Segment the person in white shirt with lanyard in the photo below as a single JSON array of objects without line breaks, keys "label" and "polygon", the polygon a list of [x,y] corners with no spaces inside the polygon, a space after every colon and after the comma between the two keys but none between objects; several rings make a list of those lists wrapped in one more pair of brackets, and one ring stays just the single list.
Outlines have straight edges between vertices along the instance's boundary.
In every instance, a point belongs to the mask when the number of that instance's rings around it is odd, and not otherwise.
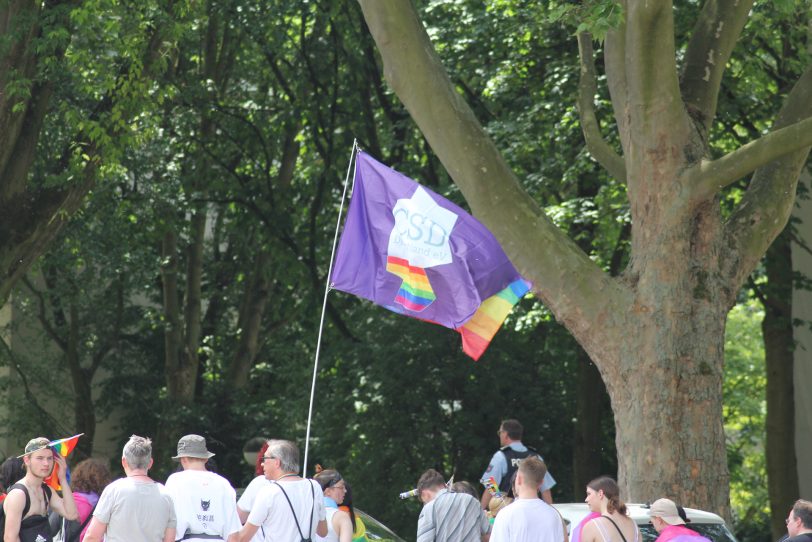
[{"label": "person in white shirt with lanyard", "polygon": [[321,487],[314,480],[304,479],[299,476],[299,450],[293,442],[281,440],[271,440],[264,456],[263,463],[265,475],[272,483],[261,490],[257,497],[239,536],[240,542],[249,542],[257,531],[261,529],[267,542],[289,542],[294,541],[311,542],[316,534],[323,537],[328,534],[325,510]]},{"label": "person in white shirt with lanyard", "polygon": [[177,446],[177,454],[173,459],[180,462],[183,471],[174,473],[167,479],[166,488],[173,500],[177,522],[176,528],[179,541],[202,542],[209,540],[221,540],[227,542],[236,542],[241,526],[237,512],[236,492],[225,478],[206,469],[206,462],[215,455],[207,450],[205,438],[191,433],[181,438]]}]

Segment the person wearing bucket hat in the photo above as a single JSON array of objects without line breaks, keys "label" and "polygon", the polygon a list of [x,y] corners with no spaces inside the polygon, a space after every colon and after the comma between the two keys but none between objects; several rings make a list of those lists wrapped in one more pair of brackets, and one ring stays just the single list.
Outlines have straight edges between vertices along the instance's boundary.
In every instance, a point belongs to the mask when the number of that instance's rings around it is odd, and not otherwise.
[{"label": "person wearing bucket hat", "polygon": [[[44,541],[48,542],[52,540],[48,518],[48,508],[52,509],[68,520],[74,520],[79,517],[70,486],[67,480],[67,465],[64,457],[54,452],[49,446],[49,439],[42,437],[29,440],[22,455],[24,467],[26,474],[21,480],[10,487],[7,495],[2,504],[5,516],[3,539],[24,542]],[[61,497],[43,482],[51,473],[56,462],[60,467],[58,476],[63,492]]]},{"label": "person wearing bucket hat", "polygon": [[662,498],[653,502],[650,507],[648,514],[651,518],[652,524],[659,535],[655,542],[665,542],[672,540],[675,542],[710,542],[707,538],[692,530],[687,528],[675,502],[666,498]]},{"label": "person wearing bucket hat", "polygon": [[225,478],[206,469],[206,462],[216,454],[207,450],[205,438],[198,435],[191,434],[182,437],[177,444],[177,455],[172,458],[179,461],[183,470],[170,475],[165,485],[173,500],[177,521],[177,536],[185,541],[198,542],[217,540],[236,542],[241,526],[237,512],[236,491]]}]

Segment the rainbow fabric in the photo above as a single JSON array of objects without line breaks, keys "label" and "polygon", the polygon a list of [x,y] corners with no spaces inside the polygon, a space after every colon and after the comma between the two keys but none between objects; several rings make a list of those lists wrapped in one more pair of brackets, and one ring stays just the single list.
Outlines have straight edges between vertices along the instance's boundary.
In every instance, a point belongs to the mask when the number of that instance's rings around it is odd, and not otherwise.
[{"label": "rainbow fabric", "polygon": [[[77,444],[79,438],[85,433],[74,435],[74,436],[49,442],[48,446],[55,452],[66,458],[72,451],[73,451]],[[50,475],[45,479],[45,483],[56,490],[61,490],[61,486],[59,483],[59,465],[54,462],[54,467]],[[67,476],[68,481],[70,481],[70,472],[68,469]]]},{"label": "rainbow fabric", "polygon": [[530,289],[530,284],[523,279],[517,279],[501,291],[485,300],[470,320],[457,330],[462,335],[463,351],[473,359],[477,361],[487,348],[490,342],[504,321],[515,305]]},{"label": "rainbow fabric", "polygon": [[421,312],[437,299],[424,269],[410,265],[408,260],[388,255],[386,269],[387,271],[400,277],[403,281],[395,298],[395,302],[412,311]]},{"label": "rainbow fabric", "polygon": [[512,308],[529,288],[491,232],[481,223],[457,205],[360,151],[356,155],[355,179],[352,198],[330,277],[330,287],[359,296],[397,313],[454,329],[462,335],[464,353],[475,359],[479,358]]}]

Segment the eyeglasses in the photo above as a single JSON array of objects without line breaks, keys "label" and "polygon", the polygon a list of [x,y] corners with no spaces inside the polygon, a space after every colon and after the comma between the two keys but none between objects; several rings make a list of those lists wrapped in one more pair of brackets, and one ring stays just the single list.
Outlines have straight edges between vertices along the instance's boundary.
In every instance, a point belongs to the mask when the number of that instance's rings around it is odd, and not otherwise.
[{"label": "eyeglasses", "polygon": [[341,486],[336,485],[344,480],[343,479],[340,475],[338,477],[332,480],[327,484],[327,488],[336,487],[340,489],[345,489],[346,485],[347,484],[345,484]]},{"label": "eyeglasses", "polygon": [[262,463],[264,463],[266,460],[273,459],[275,458],[272,456],[262,456],[262,457],[260,461]]}]

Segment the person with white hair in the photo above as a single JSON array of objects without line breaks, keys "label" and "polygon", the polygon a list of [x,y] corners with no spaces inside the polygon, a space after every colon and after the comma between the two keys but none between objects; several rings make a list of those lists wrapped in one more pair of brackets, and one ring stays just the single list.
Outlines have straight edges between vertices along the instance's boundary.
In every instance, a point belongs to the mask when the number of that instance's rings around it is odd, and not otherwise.
[{"label": "person with white hair", "polygon": [[151,439],[133,435],[124,446],[121,461],[126,477],[114,481],[105,488],[100,497],[83,542],[150,542],[174,542],[176,531],[176,519],[173,502],[164,486],[150,478],[147,471],[153,465]]},{"label": "person with white hair", "polygon": [[322,489],[318,482],[300,477],[299,450],[293,442],[282,440],[271,440],[262,460],[266,478],[270,481],[269,485],[261,489],[252,506],[246,522],[240,532],[239,538],[240,542],[249,542],[259,530],[267,542],[312,541],[317,533],[321,537],[327,536],[328,530]]}]

